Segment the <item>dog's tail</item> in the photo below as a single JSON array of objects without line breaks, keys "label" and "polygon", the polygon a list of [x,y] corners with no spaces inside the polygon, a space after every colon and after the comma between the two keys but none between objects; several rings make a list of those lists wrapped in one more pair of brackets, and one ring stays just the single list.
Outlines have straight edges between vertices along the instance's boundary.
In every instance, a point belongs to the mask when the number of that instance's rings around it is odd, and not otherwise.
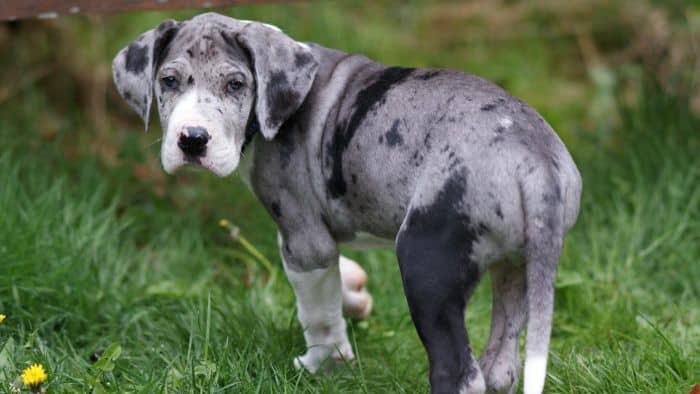
[{"label": "dog's tail", "polygon": [[550,176],[537,177],[541,182],[521,183],[521,195],[525,212],[525,249],[527,290],[526,294],[527,316],[526,354],[524,372],[524,394],[540,394],[544,388],[549,344],[553,317],[554,295],[554,284],[563,241],[564,225],[564,207],[561,190],[556,177]]}]

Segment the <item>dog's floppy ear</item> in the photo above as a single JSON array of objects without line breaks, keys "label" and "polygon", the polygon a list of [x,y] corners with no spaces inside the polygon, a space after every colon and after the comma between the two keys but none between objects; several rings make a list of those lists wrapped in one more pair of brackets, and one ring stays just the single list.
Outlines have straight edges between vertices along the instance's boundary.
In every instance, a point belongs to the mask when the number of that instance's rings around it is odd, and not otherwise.
[{"label": "dog's floppy ear", "polygon": [[159,63],[165,54],[167,46],[179,29],[179,23],[173,20],[166,20],[157,27],[144,33],[117,54],[112,64],[113,79],[120,94],[135,111],[140,115],[144,122],[146,130],[148,129],[150,108],[153,96],[154,74]]},{"label": "dog's floppy ear", "polygon": [[313,84],[318,67],[318,63],[308,46],[295,41],[280,31],[263,23],[251,22],[236,34],[235,39],[250,55],[257,85],[255,113],[258,119],[263,136],[267,139],[272,139],[282,124],[301,106]]}]

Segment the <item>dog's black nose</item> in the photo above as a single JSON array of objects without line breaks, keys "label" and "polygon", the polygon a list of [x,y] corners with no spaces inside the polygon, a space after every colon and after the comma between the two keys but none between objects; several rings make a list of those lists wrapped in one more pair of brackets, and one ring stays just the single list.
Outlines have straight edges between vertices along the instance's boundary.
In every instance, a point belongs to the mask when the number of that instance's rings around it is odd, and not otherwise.
[{"label": "dog's black nose", "polygon": [[178,141],[178,147],[187,155],[193,157],[203,156],[206,151],[206,145],[210,138],[210,136],[205,128],[201,127],[187,127],[186,132],[181,135]]}]

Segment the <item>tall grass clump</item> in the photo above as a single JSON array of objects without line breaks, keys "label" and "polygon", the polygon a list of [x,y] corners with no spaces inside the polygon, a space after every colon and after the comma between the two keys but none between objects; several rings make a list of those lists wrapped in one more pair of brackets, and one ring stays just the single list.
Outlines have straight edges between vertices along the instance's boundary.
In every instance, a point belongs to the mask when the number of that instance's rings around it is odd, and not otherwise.
[{"label": "tall grass clump", "polygon": [[621,127],[615,131],[613,146],[599,146],[587,157],[577,158],[583,172],[584,192],[579,222],[567,239],[558,282],[557,311],[553,343],[555,350],[549,388],[557,392],[597,393],[606,392],[681,392],[689,390],[700,375],[700,281],[700,140],[700,119],[689,110],[687,99],[667,95],[650,82],[638,105],[623,111]]}]

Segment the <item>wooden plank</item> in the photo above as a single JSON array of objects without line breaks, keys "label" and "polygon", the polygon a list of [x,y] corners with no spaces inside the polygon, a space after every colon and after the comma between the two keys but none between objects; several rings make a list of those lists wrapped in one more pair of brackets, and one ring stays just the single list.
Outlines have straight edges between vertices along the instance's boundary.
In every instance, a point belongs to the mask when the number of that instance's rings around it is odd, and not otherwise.
[{"label": "wooden plank", "polygon": [[108,14],[129,11],[160,10],[184,8],[206,8],[250,4],[278,2],[281,0],[0,0],[0,21],[4,21],[31,18],[48,19],[64,15],[88,14],[95,15]]}]

